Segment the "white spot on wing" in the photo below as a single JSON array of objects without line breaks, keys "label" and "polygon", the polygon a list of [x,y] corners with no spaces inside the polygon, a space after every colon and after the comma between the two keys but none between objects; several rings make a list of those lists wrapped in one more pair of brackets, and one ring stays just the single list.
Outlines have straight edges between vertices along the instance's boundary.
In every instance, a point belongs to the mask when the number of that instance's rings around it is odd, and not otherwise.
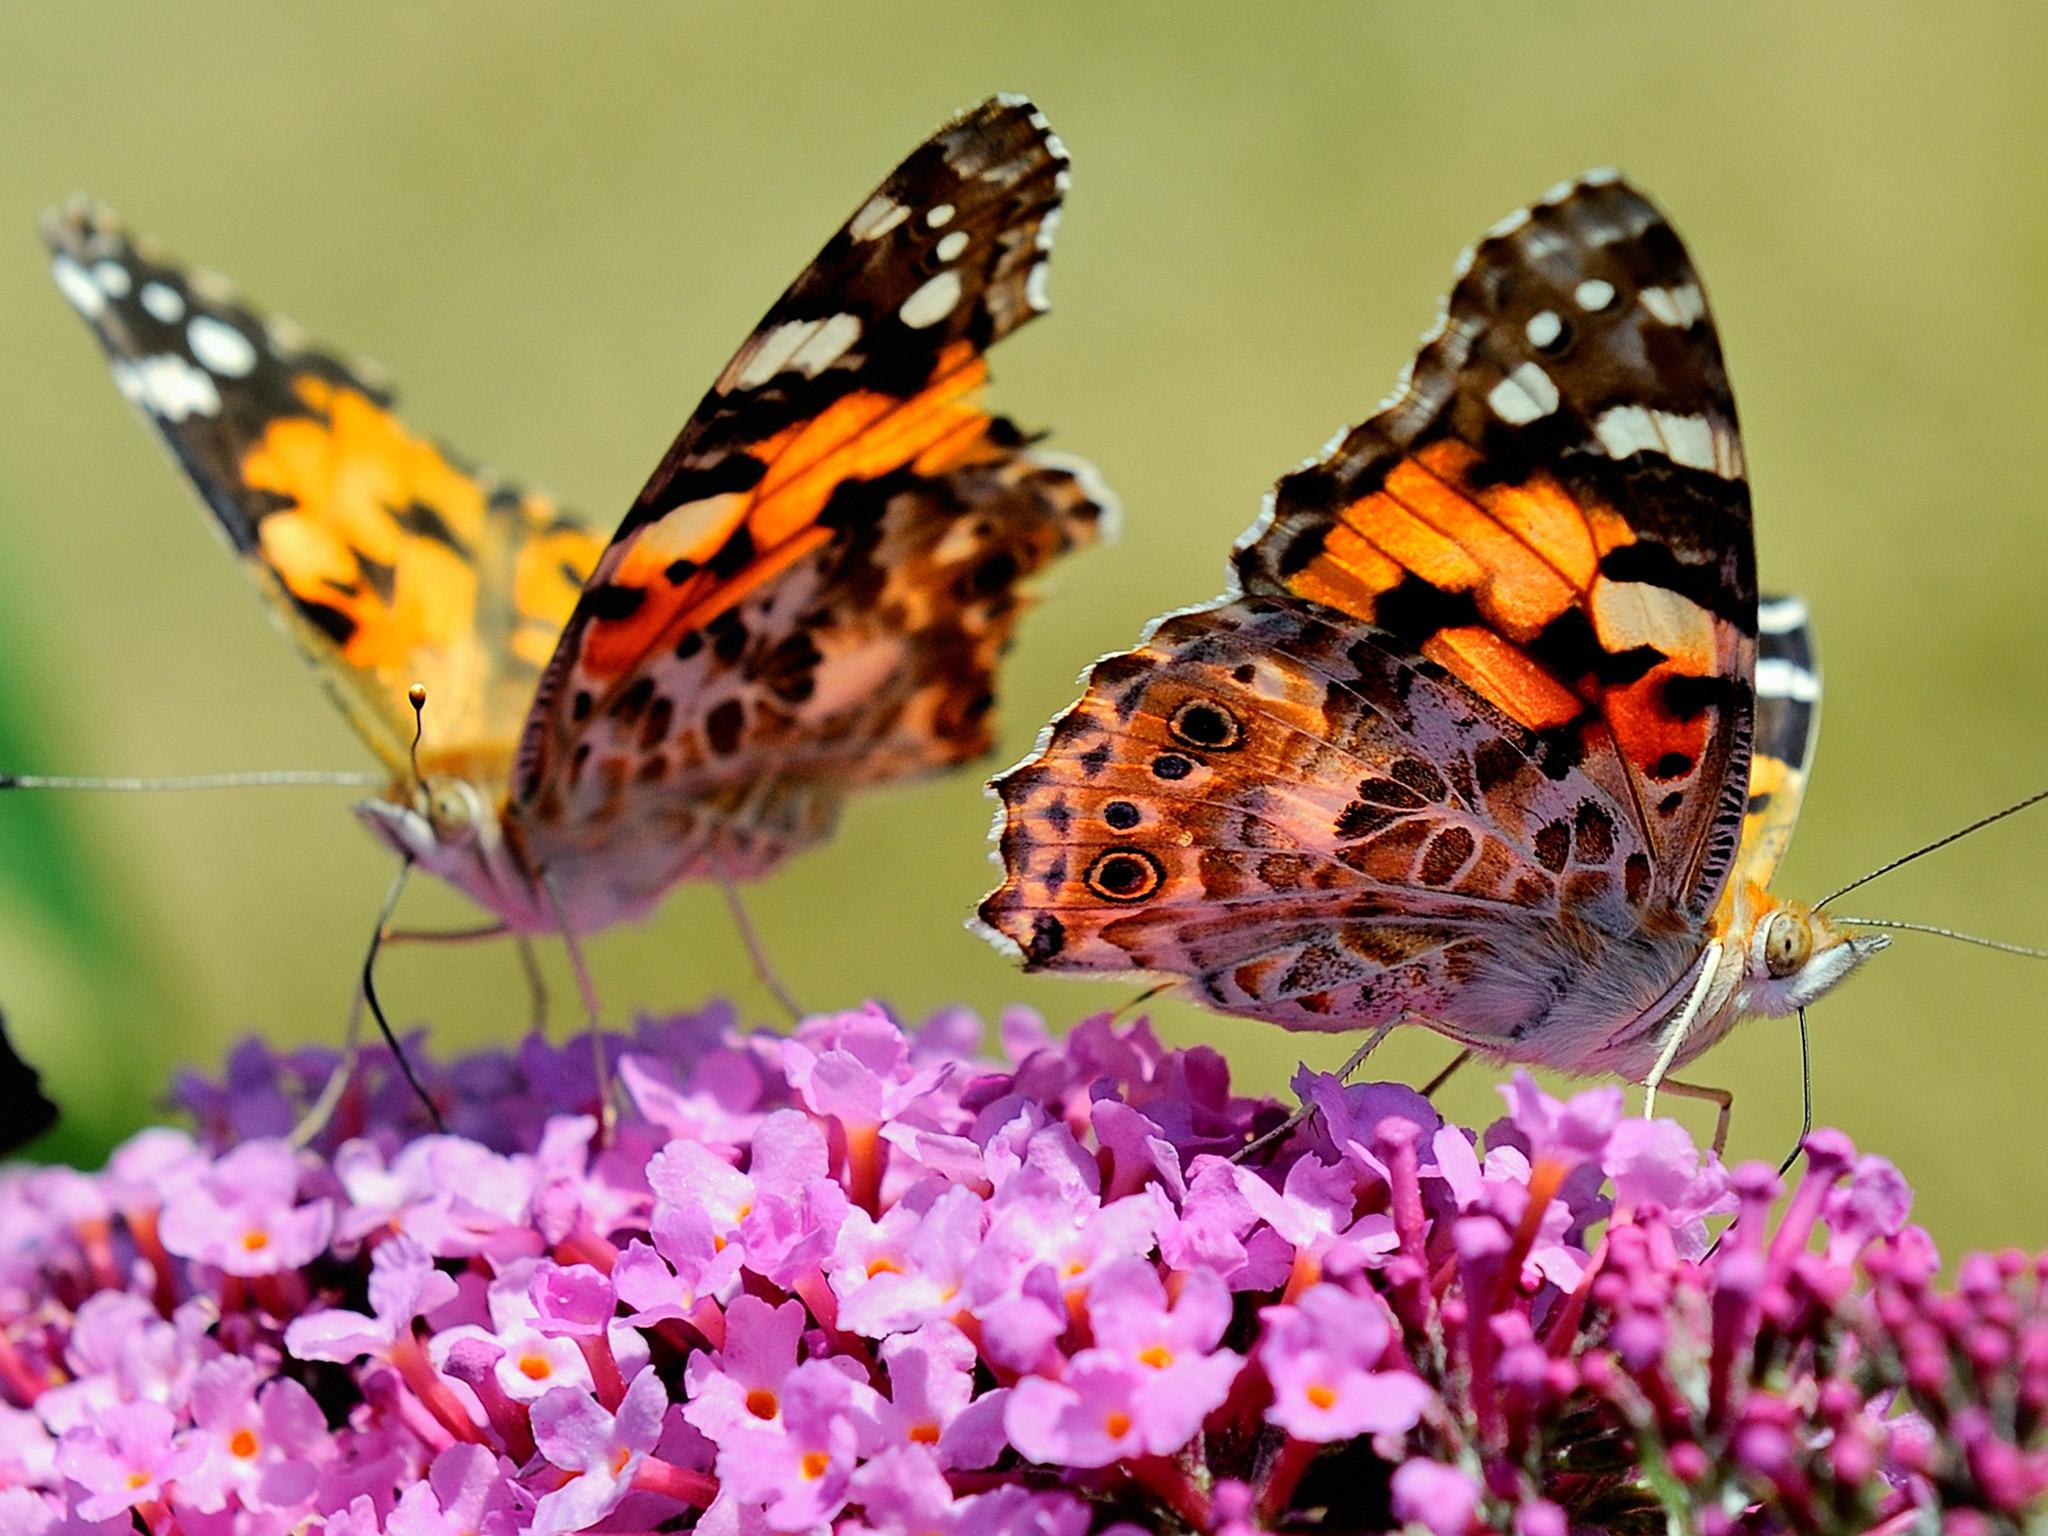
[{"label": "white spot on wing", "polygon": [[1802,703],[1814,703],[1820,699],[1820,681],[1814,673],[1782,657],[1767,657],[1757,660],[1754,678],[1756,691],[1760,696],[1791,699]]},{"label": "white spot on wing", "polygon": [[1488,231],[1488,238],[1503,238],[1512,234],[1528,223],[1532,217],[1530,211],[1526,206],[1515,210],[1498,221]]},{"label": "white spot on wing", "polygon": [[1487,397],[1488,405],[1500,419],[1511,425],[1525,425],[1540,419],[1556,409],[1560,398],[1554,383],[1542,369],[1531,363],[1522,363],[1495,385]]},{"label": "white spot on wing", "polygon": [[938,274],[924,283],[905,300],[898,312],[903,324],[914,329],[922,329],[937,323],[951,313],[961,297],[961,281],[957,272],[949,269]]},{"label": "white spot on wing", "polygon": [[1699,321],[1705,314],[1704,296],[1697,284],[1686,284],[1674,289],[1651,287],[1641,290],[1640,297],[1643,305],[1657,320],[1669,326],[1684,327]]},{"label": "white spot on wing", "polygon": [[[161,354],[136,360],[131,366],[135,379],[135,393],[129,396],[166,421],[179,422],[194,416],[211,416],[219,410],[220,400],[212,377],[177,354]],[[122,392],[129,393],[124,383]]]},{"label": "white spot on wing", "polygon": [[140,296],[142,307],[153,317],[166,325],[177,323],[186,314],[183,297],[173,288],[160,282],[151,281],[143,286]]},{"label": "white spot on wing", "polygon": [[1603,413],[1595,423],[1595,434],[1610,457],[1618,459],[1648,451],[1660,452],[1676,463],[1732,479],[1742,475],[1742,457],[1732,434],[1706,417],[1647,409],[1640,406],[1616,406]]},{"label": "white spot on wing", "polygon": [[1796,597],[1763,600],[1758,607],[1758,625],[1760,632],[1779,635],[1791,633],[1807,623],[1809,619],[1809,610],[1804,600]]},{"label": "white spot on wing", "polygon": [[1614,301],[1615,291],[1613,285],[1602,279],[1590,278],[1578,283],[1573,297],[1583,311],[1598,311],[1604,309]]},{"label": "white spot on wing", "polygon": [[94,265],[93,276],[98,286],[111,298],[123,298],[130,292],[132,284],[131,275],[126,267],[113,260],[102,260]]},{"label": "white spot on wing", "polygon": [[1526,324],[1525,332],[1530,343],[1540,348],[1547,348],[1555,344],[1563,332],[1563,324],[1559,316],[1553,311],[1543,310],[1532,316]]},{"label": "white spot on wing", "polygon": [[950,262],[958,258],[966,249],[971,239],[965,231],[953,231],[942,238],[935,248],[938,259],[943,262]]},{"label": "white spot on wing", "polygon": [[81,266],[68,255],[59,254],[52,261],[52,276],[66,300],[87,319],[98,319],[105,311],[106,295]]},{"label": "white spot on wing", "polygon": [[194,355],[202,365],[213,373],[224,377],[239,378],[248,375],[254,368],[259,357],[255,346],[242,332],[212,316],[202,314],[193,318],[187,328],[187,340]]},{"label": "white spot on wing", "polygon": [[791,355],[788,365],[806,377],[814,377],[838,361],[861,336],[861,323],[858,317],[849,313],[840,313],[829,318],[818,325],[815,333]]},{"label": "white spot on wing", "polygon": [[883,194],[877,193],[857,212],[849,223],[849,233],[857,240],[866,241],[875,239],[902,223],[909,215],[910,209]]},{"label": "white spot on wing", "polygon": [[1025,292],[1027,302],[1034,312],[1043,313],[1049,309],[1048,282],[1048,264],[1042,261],[1033,266],[1027,274]]},{"label": "white spot on wing", "polygon": [[948,202],[935,205],[924,215],[927,226],[934,229],[942,228],[952,220],[956,211],[955,206]]}]

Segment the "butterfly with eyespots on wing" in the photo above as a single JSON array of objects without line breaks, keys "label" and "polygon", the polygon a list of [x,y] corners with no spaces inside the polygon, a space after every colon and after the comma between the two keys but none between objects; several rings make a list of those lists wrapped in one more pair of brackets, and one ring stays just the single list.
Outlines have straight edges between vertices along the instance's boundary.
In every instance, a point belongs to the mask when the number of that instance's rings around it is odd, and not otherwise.
[{"label": "butterfly with eyespots on wing", "polygon": [[1806,783],[1820,691],[1801,602],[1757,599],[1749,495],[1733,400],[1700,281],[1678,237],[1652,205],[1611,173],[1594,173],[1501,222],[1462,260],[1444,313],[1388,405],[1278,485],[1265,514],[1236,547],[1231,594],[1156,622],[1137,649],[1096,663],[1080,700],[1050,725],[1031,757],[995,780],[1003,883],[980,907],[982,925],[1035,971],[1158,973],[1211,1007],[1300,1029],[1385,1031],[1404,1021],[1427,1025],[1486,1057],[1668,1086],[1723,1101],[1725,1095],[1667,1079],[1747,1014],[1792,1014],[1885,944],[1767,892]]},{"label": "butterfly with eyespots on wing", "polygon": [[[96,208],[75,205],[46,223],[58,286],[100,338],[120,389],[158,430],[213,512],[219,527],[392,778],[359,813],[401,856],[450,881],[519,933],[592,930],[645,913],[680,880],[756,878],[825,836],[850,792],[955,766],[988,749],[994,670],[1024,604],[1019,586],[1056,557],[1096,539],[1112,506],[1086,466],[1050,453],[978,403],[989,348],[1045,309],[1045,262],[1069,176],[1064,148],[1029,101],[998,96],[958,116],[911,153],[826,244],[718,377],[608,543],[541,496],[469,468],[398,422],[383,384],[239,301],[218,279],[162,261]],[[415,777],[409,692],[421,683],[427,702]]]}]

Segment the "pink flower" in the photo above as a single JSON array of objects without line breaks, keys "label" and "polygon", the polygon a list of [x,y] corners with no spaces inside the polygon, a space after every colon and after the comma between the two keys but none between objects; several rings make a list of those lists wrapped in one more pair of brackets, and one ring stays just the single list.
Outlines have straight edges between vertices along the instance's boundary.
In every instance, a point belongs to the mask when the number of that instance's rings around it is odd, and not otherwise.
[{"label": "pink flower", "polygon": [[1322,1443],[1413,1428],[1435,1397],[1423,1380],[1404,1370],[1383,1369],[1394,1327],[1384,1303],[1369,1295],[1355,1295],[1333,1284],[1316,1284],[1304,1291],[1293,1304],[1266,1308],[1259,1358],[1274,1391],[1266,1416],[1297,1439]]},{"label": "pink flower", "polygon": [[643,1371],[630,1382],[616,1415],[608,1412],[581,1387],[556,1386],[532,1405],[532,1429],[539,1454],[555,1467],[572,1475],[558,1487],[538,1497],[529,1530],[537,1536],[585,1530],[609,1514],[630,1491],[636,1471],[659,1442],[670,1398],[657,1372]]},{"label": "pink flower", "polygon": [[209,1173],[176,1189],[158,1224],[164,1245],[172,1254],[216,1265],[233,1276],[256,1276],[301,1269],[325,1248],[333,1228],[333,1207],[325,1198],[297,1205],[300,1172],[295,1154],[282,1141],[251,1141],[226,1154]]},{"label": "pink flower", "polygon": [[1609,1091],[1554,1098],[1517,1079],[1506,1118],[1475,1137],[1397,1086],[1306,1080],[1317,1114],[1292,1135],[1231,1163],[1284,1109],[1236,1097],[1214,1051],[1168,1052],[1146,1028],[1087,1020],[1061,1042],[1024,1015],[1005,1020],[1008,1063],[974,1060],[976,1030],[957,1012],[910,1033],[873,1008],[810,1023],[792,1040],[740,1033],[723,1009],[606,1041],[637,1106],[598,1142],[587,1040],[420,1063],[455,1132],[429,1135],[387,1056],[372,1052],[343,1100],[349,1124],[297,1154],[266,1136],[322,1078],[331,1054],[240,1049],[225,1086],[190,1085],[207,1138],[146,1132],[97,1173],[0,1172],[0,1536],[304,1536],[510,1536],[590,1530],[736,1536],[1239,1536],[1306,1528],[1532,1536],[1664,1525],[1681,1499],[1701,1536],[2024,1530],[2048,1507],[2048,1257],[1967,1255],[1950,1286],[1894,1168],[1821,1131],[1787,1200],[1768,1168],[1721,1169],[1672,1124],[1625,1120]]},{"label": "pink flower", "polygon": [[177,1418],[159,1402],[118,1403],[95,1414],[93,1423],[66,1431],[56,1448],[55,1469],[85,1490],[87,1496],[77,1504],[77,1513],[85,1520],[103,1520],[164,1497],[168,1486],[201,1463],[205,1451],[188,1437],[177,1434]]}]

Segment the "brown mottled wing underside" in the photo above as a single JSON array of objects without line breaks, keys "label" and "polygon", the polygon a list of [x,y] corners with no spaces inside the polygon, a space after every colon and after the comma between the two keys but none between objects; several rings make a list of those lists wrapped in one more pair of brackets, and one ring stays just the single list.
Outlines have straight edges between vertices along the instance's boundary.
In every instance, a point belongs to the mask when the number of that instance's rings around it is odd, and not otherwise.
[{"label": "brown mottled wing underside", "polygon": [[1093,537],[1105,505],[1076,468],[1038,450],[976,403],[986,349],[1044,308],[1044,263],[1067,174],[1064,152],[1031,104],[1006,97],[967,112],[916,150],[851,217],[741,348],[642,492],[567,626],[523,739],[509,813],[532,860],[571,891],[587,879],[642,893],[692,875],[753,876],[823,833],[847,791],[948,766],[986,750],[993,669],[1020,608],[1018,584],[1053,557]]},{"label": "brown mottled wing underside", "polygon": [[215,516],[218,526],[359,730],[395,774],[405,772],[413,724],[406,690],[416,681],[429,686],[427,754],[500,777],[552,647],[599,552],[599,542],[544,498],[474,472],[404,426],[391,412],[391,395],[368,371],[307,343],[288,322],[263,317],[217,278],[173,264],[130,237],[107,211],[79,203],[44,221],[58,287],[100,338],[119,389],[155,426]]},{"label": "brown mottled wing underside", "polygon": [[1735,853],[1747,770],[1756,603],[1748,510],[1732,401],[1697,279],[1676,237],[1646,202],[1610,177],[1592,177],[1505,221],[1465,260],[1446,313],[1393,403],[1278,487],[1272,508],[1237,551],[1238,595],[1162,622],[1137,651],[1103,660],[1031,758],[998,781],[1004,882],[980,913],[1034,968],[1177,973],[1215,1006],[1300,1027],[1351,1028],[1413,1015],[1447,1021],[1462,1035],[1503,1049],[1594,972],[1602,947],[1652,932],[1674,937],[1704,922]]},{"label": "brown mottled wing underside", "polygon": [[1535,734],[1474,702],[1453,676],[1344,617],[1296,601],[1246,597],[1166,618],[1139,649],[1098,663],[1082,700],[1055,722],[1035,756],[996,781],[1004,806],[1001,849],[1007,881],[982,907],[983,921],[1018,944],[1032,969],[1143,971],[1185,975],[1211,1005],[1300,1028],[1347,1029],[1408,1014],[1440,1014],[1481,976],[1492,951],[1486,937],[1505,922],[1557,923],[1567,910],[1597,915],[1609,929],[1630,923],[1649,897],[1650,863],[1639,839],[1583,774],[1546,774]]}]

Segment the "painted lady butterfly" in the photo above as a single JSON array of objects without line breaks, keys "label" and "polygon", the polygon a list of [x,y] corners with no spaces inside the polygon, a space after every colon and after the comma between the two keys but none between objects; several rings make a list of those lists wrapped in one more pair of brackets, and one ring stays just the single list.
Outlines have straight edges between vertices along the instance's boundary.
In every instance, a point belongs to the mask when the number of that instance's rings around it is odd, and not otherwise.
[{"label": "painted lady butterfly", "polygon": [[[1060,554],[1095,539],[1110,505],[1084,466],[1055,457],[976,403],[988,348],[1045,309],[1046,258],[1069,173],[1062,145],[1030,102],[989,100],[942,128],[895,169],[774,306],[689,419],[608,545],[542,496],[466,467],[398,422],[381,383],[242,304],[216,279],[164,263],[97,210],[76,206],[47,222],[57,285],[100,337],[120,389],[156,426],[215,515],[220,528],[392,778],[359,813],[402,857],[450,881],[519,933],[592,930],[645,913],[679,880],[758,877],[826,834],[850,791],[953,766],[988,749],[994,668],[1021,611],[1020,583]],[[417,758],[409,692],[420,683],[428,701]]]},{"label": "painted lady butterfly", "polygon": [[1819,688],[1801,602],[1757,597],[1749,496],[1732,395],[1700,282],[1677,235],[1651,205],[1610,173],[1595,173],[1508,217],[1460,262],[1445,312],[1390,404],[1279,484],[1264,516],[1237,546],[1231,594],[1156,622],[1137,650],[1103,659],[1027,761],[996,780],[1004,883],[980,907],[985,926],[1035,970],[1163,972],[1211,1006],[1301,1030],[1374,1030],[1366,1049],[1405,1019],[1489,1057],[1644,1082],[1725,1102],[1727,1095],[1666,1080],[1748,1014],[1795,1013],[1885,944],[1766,891],[1793,826],[1814,738]]}]

